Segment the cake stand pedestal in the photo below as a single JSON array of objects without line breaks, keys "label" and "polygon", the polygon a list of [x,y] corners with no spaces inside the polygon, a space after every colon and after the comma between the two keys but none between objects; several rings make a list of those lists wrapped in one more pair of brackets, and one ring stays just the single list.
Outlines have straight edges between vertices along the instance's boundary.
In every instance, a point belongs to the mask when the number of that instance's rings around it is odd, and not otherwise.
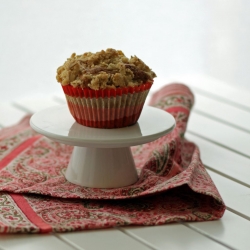
[{"label": "cake stand pedestal", "polygon": [[111,129],[102,129],[85,127],[77,123],[70,114],[66,105],[49,108],[36,113],[31,117],[30,122],[31,127],[39,133],[57,142],[74,146],[74,149],[69,164],[66,171],[65,176],[68,181],[78,185],[95,188],[116,188],[130,185],[136,182],[138,178],[133,157],[131,153],[130,147],[153,141],[172,131],[175,126],[175,120],[170,114],[162,110],[148,106],[144,106],[142,113],[138,121],[135,125],[123,128]]}]

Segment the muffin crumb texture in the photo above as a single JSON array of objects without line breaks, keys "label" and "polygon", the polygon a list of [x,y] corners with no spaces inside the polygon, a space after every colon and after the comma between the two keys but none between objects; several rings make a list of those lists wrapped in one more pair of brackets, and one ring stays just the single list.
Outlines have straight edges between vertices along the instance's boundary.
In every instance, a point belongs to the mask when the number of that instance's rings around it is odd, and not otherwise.
[{"label": "muffin crumb texture", "polygon": [[122,51],[109,48],[105,51],[103,50],[96,53],[87,52],[82,55],[77,55],[74,53],[67,60],[64,64],[57,69],[57,81],[63,85],[67,85],[69,84],[75,87],[81,87],[83,88],[88,87],[94,90],[123,87],[134,87],[146,82],[153,82],[153,78],[157,75],[141,60],[135,56],[131,56],[130,59],[126,57]]}]

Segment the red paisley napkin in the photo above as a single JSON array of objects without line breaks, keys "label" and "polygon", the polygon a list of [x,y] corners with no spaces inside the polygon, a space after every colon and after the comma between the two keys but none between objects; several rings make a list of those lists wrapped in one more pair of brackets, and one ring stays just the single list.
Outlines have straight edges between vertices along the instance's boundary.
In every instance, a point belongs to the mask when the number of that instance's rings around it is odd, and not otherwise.
[{"label": "red paisley napkin", "polygon": [[206,171],[200,159],[199,150],[195,144],[186,140],[184,135],[191,108],[194,101],[193,95],[187,86],[180,84],[172,84],[166,86],[153,95],[150,105],[163,109],[172,114],[176,120],[176,128],[169,134],[153,142],[131,148],[133,153],[139,177],[136,183],[127,187],[108,189],[87,188],[78,186],[70,183],[63,177],[72,151],[72,147],[52,141],[34,132],[29,125],[29,117],[25,117],[20,123],[12,127],[0,130],[0,233],[23,233],[28,232],[37,233],[60,232],[128,225],[157,225],[177,221],[197,221],[214,220],[221,217],[226,209],[222,199],[210,177]]}]

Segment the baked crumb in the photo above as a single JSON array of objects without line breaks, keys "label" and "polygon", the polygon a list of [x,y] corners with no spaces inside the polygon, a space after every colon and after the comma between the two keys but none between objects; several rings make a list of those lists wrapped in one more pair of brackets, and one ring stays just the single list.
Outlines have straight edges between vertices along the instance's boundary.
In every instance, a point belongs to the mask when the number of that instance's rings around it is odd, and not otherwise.
[{"label": "baked crumb", "polygon": [[109,48],[105,51],[103,50],[96,53],[87,52],[82,55],[77,55],[74,53],[67,60],[64,64],[57,69],[57,74],[56,78],[62,85],[66,85],[70,84],[75,87],[88,87],[94,90],[109,88],[114,88],[128,86],[137,86],[146,82],[153,82],[153,78],[157,75],[141,60],[135,56],[131,56],[130,59],[126,57],[122,51]]}]

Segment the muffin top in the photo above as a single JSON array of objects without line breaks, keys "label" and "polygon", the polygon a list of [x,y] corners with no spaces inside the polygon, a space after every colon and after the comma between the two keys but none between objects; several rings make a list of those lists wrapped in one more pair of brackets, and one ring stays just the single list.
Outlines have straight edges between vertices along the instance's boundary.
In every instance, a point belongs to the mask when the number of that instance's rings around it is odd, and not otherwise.
[{"label": "muffin top", "polygon": [[153,78],[157,75],[141,60],[135,56],[131,56],[130,59],[126,57],[122,51],[109,48],[105,51],[104,50],[95,53],[87,52],[81,55],[77,55],[74,53],[67,60],[64,64],[57,69],[57,74],[56,79],[63,85],[67,85],[69,84],[75,87],[88,87],[94,90],[109,88],[125,87],[128,86],[134,87],[146,82],[153,82]]}]

